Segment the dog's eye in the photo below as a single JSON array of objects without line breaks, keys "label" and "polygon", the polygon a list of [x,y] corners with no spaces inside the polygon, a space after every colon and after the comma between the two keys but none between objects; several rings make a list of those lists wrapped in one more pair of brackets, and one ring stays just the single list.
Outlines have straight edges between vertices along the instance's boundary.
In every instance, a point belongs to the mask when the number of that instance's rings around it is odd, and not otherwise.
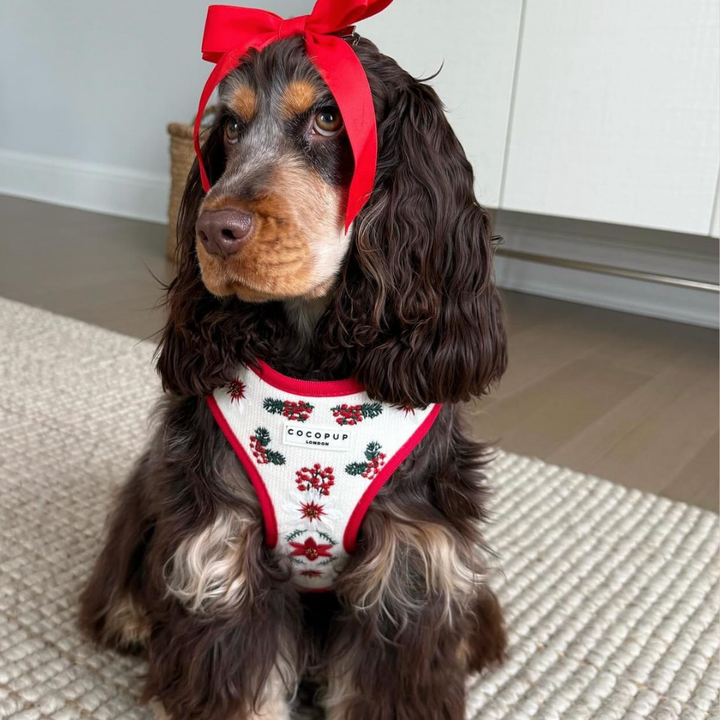
[{"label": "dog's eye", "polygon": [[313,130],[317,133],[326,137],[335,135],[340,131],[343,125],[342,117],[337,109],[331,108],[322,108],[316,115],[314,119]]},{"label": "dog's eye", "polygon": [[240,125],[238,121],[233,118],[229,118],[225,123],[224,129],[226,138],[228,142],[233,143],[237,142],[240,132]]}]

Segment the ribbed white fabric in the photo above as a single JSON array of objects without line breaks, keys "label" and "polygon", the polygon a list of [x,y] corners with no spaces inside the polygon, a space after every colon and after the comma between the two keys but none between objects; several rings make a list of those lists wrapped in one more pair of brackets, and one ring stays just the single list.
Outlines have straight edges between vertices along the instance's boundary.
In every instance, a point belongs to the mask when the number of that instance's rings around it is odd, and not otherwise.
[{"label": "ribbed white fabric", "polygon": [[[502,453],[492,471],[494,524],[486,530],[490,544],[499,551],[502,570],[495,580],[510,627],[510,658],[502,668],[470,681],[468,718],[475,720],[718,720],[718,520],[715,514],[522,457]],[[0,299],[0,690],[0,719],[10,720],[150,720],[153,714],[137,705],[144,665],[140,661],[94,650],[80,638],[75,626],[77,595],[101,546],[99,540],[112,493],[121,484],[148,437],[147,415],[160,389],[151,365],[151,345]]]},{"label": "ribbed white fabric", "polygon": [[305,590],[330,590],[355,547],[357,529],[371,500],[396,467],[423,437],[439,409],[434,404],[423,409],[402,410],[373,400],[354,382],[315,382],[297,381],[279,374],[263,364],[257,372],[240,365],[228,386],[216,390],[211,401],[211,409],[249,474],[258,493],[264,516],[267,542],[281,558],[288,558],[294,584]]}]

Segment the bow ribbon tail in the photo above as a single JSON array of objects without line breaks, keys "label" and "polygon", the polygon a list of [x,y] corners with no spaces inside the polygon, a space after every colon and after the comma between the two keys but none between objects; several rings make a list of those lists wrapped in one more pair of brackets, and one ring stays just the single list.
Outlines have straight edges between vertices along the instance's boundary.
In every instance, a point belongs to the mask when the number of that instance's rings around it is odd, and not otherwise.
[{"label": "bow ribbon tail", "polygon": [[200,172],[203,189],[206,193],[212,188],[202,160],[200,148],[200,130],[203,114],[212,93],[226,75],[239,66],[240,60],[247,52],[250,47],[261,50],[267,45],[275,40],[275,29],[270,32],[266,32],[265,36],[254,41],[248,40],[219,56],[209,51],[203,53],[203,58],[216,63],[205,84],[200,99],[194,126],[193,142],[195,151],[198,158]]},{"label": "bow ribbon tail", "polygon": [[308,32],[306,36],[306,46],[308,54],[329,88],[342,114],[351,146],[355,163],[354,173],[349,189],[345,228],[346,232],[354,219],[367,201],[372,190],[376,171],[377,145],[376,121],[371,91],[365,71],[356,54],[347,42],[340,37],[329,35],[318,35]]},{"label": "bow ribbon tail", "polygon": [[200,144],[200,130],[203,114],[210,98],[215,88],[237,63],[238,51],[235,49],[226,53],[220,58],[207,79],[200,98],[199,104],[194,126],[193,142],[195,151],[198,161],[202,185],[203,188],[206,193],[210,190],[211,186],[202,158]]}]

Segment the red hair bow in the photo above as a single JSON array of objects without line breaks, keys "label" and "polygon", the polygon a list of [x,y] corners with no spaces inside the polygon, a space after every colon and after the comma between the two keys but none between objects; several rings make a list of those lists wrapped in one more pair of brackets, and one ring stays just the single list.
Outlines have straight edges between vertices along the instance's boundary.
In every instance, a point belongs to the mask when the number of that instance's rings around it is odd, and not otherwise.
[{"label": "red hair bow", "polygon": [[217,5],[209,6],[202,45],[203,58],[215,64],[201,95],[194,131],[194,145],[198,159],[203,188],[208,192],[211,186],[200,155],[199,131],[202,114],[213,91],[223,78],[240,64],[241,59],[251,47],[260,50],[273,42],[296,35],[303,35],[308,56],[320,73],[337,103],[345,124],[355,163],[346,212],[346,230],[367,200],[373,187],[377,158],[377,137],[374,108],[369,84],[363,68],[352,48],[337,33],[347,30],[358,21],[373,16],[389,5],[393,0],[317,0],[311,14],[287,19],[270,12],[256,9]]}]

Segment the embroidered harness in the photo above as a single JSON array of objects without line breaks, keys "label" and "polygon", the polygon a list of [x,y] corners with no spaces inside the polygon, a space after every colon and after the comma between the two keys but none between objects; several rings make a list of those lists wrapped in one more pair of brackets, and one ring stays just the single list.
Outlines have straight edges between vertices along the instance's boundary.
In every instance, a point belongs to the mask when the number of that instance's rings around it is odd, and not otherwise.
[{"label": "embroidered harness", "polygon": [[305,591],[328,591],[356,548],[357,534],[364,516],[377,492],[430,429],[440,410],[440,405],[431,405],[424,409],[400,409],[372,400],[356,380],[325,382],[297,380],[283,375],[261,362],[258,370],[239,367],[235,379],[206,398],[212,413],[245,468],[257,494],[263,515],[267,545],[290,560],[294,584]]}]

